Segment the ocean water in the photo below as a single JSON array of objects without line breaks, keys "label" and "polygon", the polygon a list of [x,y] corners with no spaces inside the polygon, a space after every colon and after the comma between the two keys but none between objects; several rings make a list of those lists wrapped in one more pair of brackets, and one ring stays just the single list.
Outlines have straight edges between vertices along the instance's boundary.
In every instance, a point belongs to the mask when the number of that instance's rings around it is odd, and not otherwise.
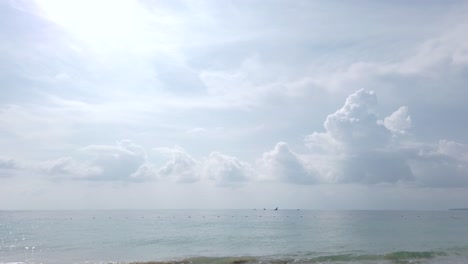
[{"label": "ocean water", "polygon": [[468,263],[468,211],[346,211],[262,210],[180,210],[129,211],[0,211],[0,263],[143,263],[308,263],[422,263]]}]

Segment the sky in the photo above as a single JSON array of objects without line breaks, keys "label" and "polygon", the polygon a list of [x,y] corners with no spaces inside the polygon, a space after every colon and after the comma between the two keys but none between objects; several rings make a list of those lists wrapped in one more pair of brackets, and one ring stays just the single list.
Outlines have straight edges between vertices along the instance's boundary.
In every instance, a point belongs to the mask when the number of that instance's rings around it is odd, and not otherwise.
[{"label": "sky", "polygon": [[468,42],[468,1],[376,1],[292,0],[187,1],[109,0],[4,0],[0,5],[0,209],[169,209],[296,208],[326,210],[373,209],[436,210],[468,206]]}]

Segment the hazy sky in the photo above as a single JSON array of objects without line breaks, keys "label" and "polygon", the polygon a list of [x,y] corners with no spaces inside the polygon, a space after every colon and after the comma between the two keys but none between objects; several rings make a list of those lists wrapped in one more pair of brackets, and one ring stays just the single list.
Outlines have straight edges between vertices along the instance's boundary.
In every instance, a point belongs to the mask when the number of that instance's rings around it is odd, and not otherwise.
[{"label": "hazy sky", "polygon": [[0,209],[259,208],[267,207],[325,209],[444,209],[452,207],[468,207],[468,27],[468,1],[329,1],[278,1],[270,0],[218,1],[6,0],[0,3]]}]

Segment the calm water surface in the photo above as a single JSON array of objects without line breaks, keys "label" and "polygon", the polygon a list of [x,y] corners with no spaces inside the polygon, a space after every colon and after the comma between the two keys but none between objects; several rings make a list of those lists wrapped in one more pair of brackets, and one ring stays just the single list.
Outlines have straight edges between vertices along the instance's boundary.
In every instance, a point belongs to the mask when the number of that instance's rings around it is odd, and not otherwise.
[{"label": "calm water surface", "polygon": [[0,263],[121,263],[155,261],[181,261],[185,263],[468,263],[468,211],[341,211],[263,210],[167,210],[145,211],[0,211]]}]

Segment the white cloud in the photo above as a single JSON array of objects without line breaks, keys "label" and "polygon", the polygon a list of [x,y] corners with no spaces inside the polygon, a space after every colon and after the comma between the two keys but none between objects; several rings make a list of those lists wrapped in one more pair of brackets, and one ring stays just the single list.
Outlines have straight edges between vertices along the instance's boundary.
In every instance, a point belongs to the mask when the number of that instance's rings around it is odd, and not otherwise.
[{"label": "white cloud", "polygon": [[157,170],[158,177],[163,180],[165,179],[181,183],[192,183],[198,181],[213,182],[217,185],[231,187],[237,186],[246,181],[252,180],[254,176],[254,169],[247,163],[242,161],[235,157],[226,155],[218,152],[212,152],[207,157],[200,160],[196,160],[182,148],[177,146],[173,148],[157,148],[154,150],[171,158],[166,163]]},{"label": "white cloud", "polygon": [[217,185],[222,186],[235,186],[240,184],[246,181],[253,179],[254,171],[252,167],[248,164],[240,160],[235,157],[222,154],[218,152],[212,152],[207,158],[204,162],[203,174],[205,178],[214,181]]},{"label": "white cloud", "polygon": [[348,97],[342,108],[338,109],[335,113],[328,115],[324,123],[326,133],[314,133],[306,137],[305,141],[307,146],[318,147],[322,144],[321,149],[343,149],[349,152],[354,152],[382,146],[385,146],[388,142],[390,133],[385,127],[378,125],[378,117],[376,113],[377,98],[374,92],[361,89]]},{"label": "white cloud", "polygon": [[380,124],[382,124],[389,130],[396,134],[406,134],[408,129],[411,128],[411,118],[408,113],[408,107],[404,106],[401,106],[397,111],[393,112],[390,116],[386,117],[383,121],[379,121]]},{"label": "white cloud", "polygon": [[284,182],[299,184],[308,184],[317,183],[317,175],[313,170],[307,167],[302,159],[295,153],[290,150],[288,145],[283,142],[278,142],[272,151],[264,153],[262,157],[259,161],[259,168],[260,179],[269,180],[278,180]]},{"label": "white cloud", "polygon": [[[256,171],[247,163],[242,161],[235,157],[216,152],[212,152],[209,156],[198,161],[182,148],[177,146],[172,148],[162,147],[152,149],[156,152],[169,159],[159,166],[150,160],[147,153],[143,147],[128,140],[122,140],[113,145],[90,145],[80,149],[81,159],[66,157],[42,161],[21,161],[21,167],[16,159],[0,158],[0,176],[13,176],[12,171],[29,172],[42,175],[51,176],[51,179],[60,180],[70,180],[112,182],[139,182],[152,180],[165,182],[184,183],[192,183],[200,181],[213,182],[219,186],[238,186],[242,183],[254,179]],[[150,157],[154,161],[158,158]]]},{"label": "white cloud", "polygon": [[155,180],[158,178],[157,169],[154,165],[149,163],[145,163],[145,164],[140,165],[138,169],[134,172],[131,174],[129,178],[133,181],[140,181]]},{"label": "white cloud", "polygon": [[305,140],[305,145],[314,152],[327,153],[335,153],[337,156],[343,149],[342,144],[330,135],[331,134],[318,132],[314,132],[311,134],[306,136],[304,142]]},{"label": "white cloud", "polygon": [[[378,104],[376,94],[372,91],[367,91],[362,89],[348,96],[343,107],[327,117],[324,124],[325,132],[315,132],[305,137],[305,144],[315,153],[326,156],[329,161],[327,169],[322,167],[321,172],[327,174],[323,178],[333,182],[356,183],[374,184],[379,183],[392,183],[404,180],[411,180],[413,176],[406,159],[407,154],[396,149],[391,140],[391,134],[388,128],[379,124],[378,119]],[[392,129],[397,127],[397,119],[407,115],[407,109],[403,107],[386,120],[393,125]]]},{"label": "white cloud", "polygon": [[136,176],[146,176],[140,173],[136,173],[140,170],[140,167],[146,165],[146,151],[141,147],[128,140],[123,140],[116,143],[116,145],[91,145],[83,148],[84,151],[92,156],[91,164],[101,169],[101,173],[86,177],[87,180],[103,181],[141,181],[148,180],[148,178],[139,178]]},{"label": "white cloud", "polygon": [[[71,157],[64,157],[30,164],[27,168],[39,168],[45,174],[56,176],[69,176],[73,179],[96,181],[127,181],[134,182],[150,180],[157,180],[181,183],[193,183],[199,181],[213,182],[219,186],[238,186],[244,182],[257,179],[299,184],[344,183],[378,184],[383,183],[402,183],[435,187],[468,186],[468,152],[466,146],[457,142],[442,139],[437,146],[411,141],[407,138],[403,142],[401,137],[391,137],[396,134],[405,134],[412,124],[407,107],[401,107],[383,120],[379,120],[379,105],[375,92],[362,89],[348,96],[343,106],[325,118],[324,132],[315,132],[305,137],[305,144],[309,149],[308,153],[298,154],[291,150],[287,143],[279,142],[272,150],[265,152],[254,167],[238,158],[214,151],[205,158],[196,159],[181,147],[153,149],[170,159],[159,166],[151,162],[145,148],[128,140],[122,140],[113,145],[91,145],[82,149],[87,156],[79,161]],[[3,171],[18,167],[16,161],[9,159],[1,159],[0,164]],[[446,176],[440,176],[446,171]]]},{"label": "white cloud", "polygon": [[397,138],[392,138],[392,134],[405,134],[412,124],[407,107],[401,107],[382,121],[378,121],[378,105],[375,93],[363,90],[359,90],[348,97],[343,107],[327,117],[324,126],[326,132],[315,132],[305,138],[305,143],[315,155],[319,155],[331,162],[320,170],[321,174],[327,174],[323,178],[331,182],[375,184],[382,183],[394,183],[404,181],[408,184],[415,184],[420,186],[443,187],[468,186],[468,148],[464,145],[453,141],[441,140],[437,146],[407,140],[401,141]]},{"label": "white cloud", "polygon": [[162,179],[169,179],[177,182],[184,183],[190,183],[198,181],[200,178],[199,166],[199,162],[193,158],[183,149],[177,146],[173,148],[159,148],[155,150],[160,152],[171,157],[172,158],[168,161],[161,167],[157,171],[157,175]]}]

